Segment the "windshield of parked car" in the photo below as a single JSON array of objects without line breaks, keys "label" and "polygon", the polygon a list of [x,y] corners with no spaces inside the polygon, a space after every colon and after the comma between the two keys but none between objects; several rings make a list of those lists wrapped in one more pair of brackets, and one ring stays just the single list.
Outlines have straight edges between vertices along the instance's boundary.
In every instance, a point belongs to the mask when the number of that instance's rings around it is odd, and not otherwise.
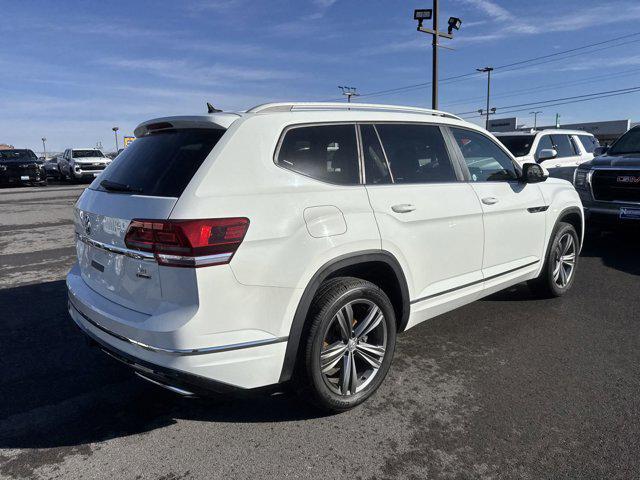
[{"label": "windshield of parked car", "polygon": [[531,150],[532,145],[535,137],[532,135],[515,135],[507,136],[509,135],[501,136],[503,135],[497,137],[500,142],[516,157],[527,156]]},{"label": "windshield of parked car", "polygon": [[103,153],[99,150],[73,150],[73,158],[95,157],[104,157]]},{"label": "windshield of parked car", "polygon": [[634,153],[640,153],[640,128],[637,127],[630,130],[617,140],[608,151],[608,155],[618,155]]},{"label": "windshield of parked car", "polygon": [[0,150],[0,161],[28,160],[36,160],[37,158],[34,152],[30,150],[24,149],[13,149],[11,150]]}]

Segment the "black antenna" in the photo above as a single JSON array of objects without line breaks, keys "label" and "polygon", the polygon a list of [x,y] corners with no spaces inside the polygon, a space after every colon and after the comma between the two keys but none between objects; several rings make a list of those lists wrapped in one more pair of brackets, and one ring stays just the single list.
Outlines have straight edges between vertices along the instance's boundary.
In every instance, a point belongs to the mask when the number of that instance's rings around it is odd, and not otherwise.
[{"label": "black antenna", "polygon": [[207,109],[209,114],[218,112],[222,112],[222,110],[218,109],[215,108],[211,103],[207,102]]}]

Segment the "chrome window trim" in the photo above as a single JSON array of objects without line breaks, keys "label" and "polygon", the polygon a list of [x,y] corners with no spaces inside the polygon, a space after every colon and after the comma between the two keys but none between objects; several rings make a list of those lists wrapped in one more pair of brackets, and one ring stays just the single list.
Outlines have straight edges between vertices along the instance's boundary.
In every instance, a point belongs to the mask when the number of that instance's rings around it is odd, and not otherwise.
[{"label": "chrome window trim", "polygon": [[[94,327],[103,332],[119,340],[153,352],[181,356],[198,355],[223,352],[268,345],[288,341],[288,337],[276,337],[269,339],[258,340],[218,346],[193,349],[170,349],[149,345],[129,338],[110,330],[91,319],[74,305],[73,301],[69,297],[69,310],[73,309],[76,312],[85,320]],[[85,331],[86,327],[82,326]]]}]

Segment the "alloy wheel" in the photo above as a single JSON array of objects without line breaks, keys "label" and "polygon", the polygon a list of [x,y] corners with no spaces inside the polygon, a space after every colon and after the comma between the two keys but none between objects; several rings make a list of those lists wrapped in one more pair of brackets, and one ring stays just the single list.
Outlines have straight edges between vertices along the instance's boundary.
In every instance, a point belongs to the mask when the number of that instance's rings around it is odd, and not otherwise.
[{"label": "alloy wheel", "polygon": [[345,396],[350,396],[362,391],[376,376],[382,365],[387,347],[387,327],[382,310],[372,301],[365,299],[358,299],[349,302],[340,308],[329,323],[324,334],[322,348],[320,354],[320,366],[323,378],[326,384],[333,393]]},{"label": "alloy wheel", "polygon": [[573,237],[570,233],[566,233],[562,235],[554,252],[554,259],[553,280],[559,287],[563,288],[568,285],[572,277],[575,268],[576,258],[576,244]]}]

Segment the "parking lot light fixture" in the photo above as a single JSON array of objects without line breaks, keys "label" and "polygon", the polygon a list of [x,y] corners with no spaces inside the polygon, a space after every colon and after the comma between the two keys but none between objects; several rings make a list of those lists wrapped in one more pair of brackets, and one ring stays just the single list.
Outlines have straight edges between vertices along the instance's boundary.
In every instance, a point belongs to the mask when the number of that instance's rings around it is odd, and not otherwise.
[{"label": "parking lot light fixture", "polygon": [[452,35],[453,30],[459,30],[463,21],[459,18],[455,17],[450,17],[448,21],[448,35]]},{"label": "parking lot light fixture", "polygon": [[43,156],[46,160],[47,153],[46,155],[46,137],[42,137],[43,149]]},{"label": "parking lot light fixture", "polygon": [[[418,9],[414,10],[414,19],[418,21],[417,31],[432,35],[432,107],[434,110],[438,108],[438,58],[439,38],[442,37],[449,39],[453,39],[452,31],[454,29],[458,30],[462,24],[462,20],[456,17],[450,17],[448,22],[449,24],[448,32],[438,31],[438,16],[439,0],[433,0],[433,9]],[[432,19],[432,29],[423,27],[423,21],[427,19]]]},{"label": "parking lot light fixture", "polygon": [[115,126],[112,129],[114,133],[115,139],[116,151],[116,155],[119,149],[118,141],[118,137],[117,133],[119,129],[119,127]]}]

